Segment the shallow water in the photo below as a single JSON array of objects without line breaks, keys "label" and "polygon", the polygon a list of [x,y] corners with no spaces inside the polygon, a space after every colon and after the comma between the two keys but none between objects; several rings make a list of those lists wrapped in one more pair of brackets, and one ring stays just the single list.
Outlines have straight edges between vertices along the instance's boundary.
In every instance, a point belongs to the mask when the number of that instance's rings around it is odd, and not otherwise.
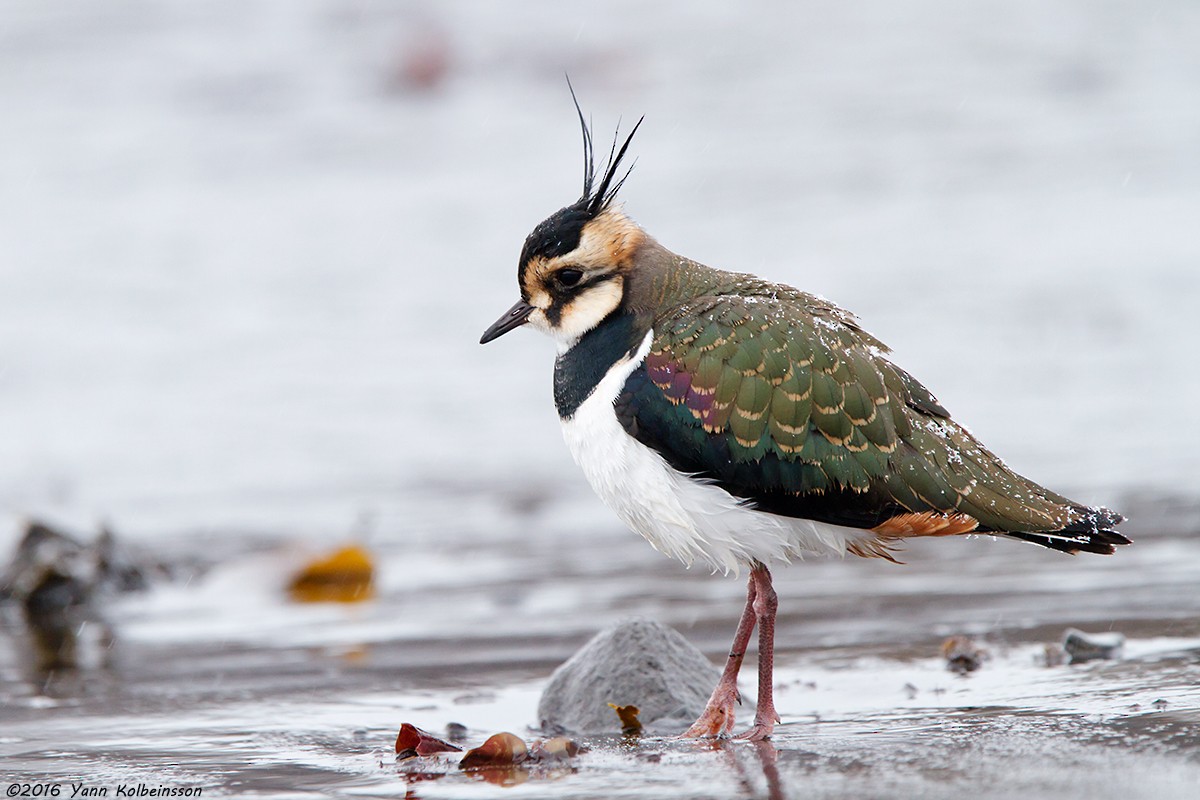
[{"label": "shallow water", "polygon": [[[177,566],[178,579],[117,601],[82,632],[81,669],[51,676],[37,670],[19,614],[0,610],[0,748],[8,779],[199,784],[213,794],[488,797],[500,790],[432,763],[423,781],[391,757],[398,724],[468,724],[473,737],[534,724],[537,695],[549,672],[600,627],[635,613],[667,622],[719,659],[741,606],[741,582],[682,570],[621,529],[585,487],[561,444],[549,397],[550,343],[519,333],[480,349],[478,333],[513,301],[515,258],[527,230],[578,192],[578,133],[561,74],[569,71],[602,141],[619,116],[648,115],[634,147],[640,164],[624,190],[628,211],[667,245],[715,266],[752,271],[826,295],[853,310],[959,418],[1021,471],[1082,499],[1120,507],[1136,544],[1111,558],[1072,558],[990,538],[915,543],[904,567],[861,561],[815,562],[780,571],[780,728],[772,746],[597,742],[564,773],[533,773],[507,794],[533,797],[934,796],[1190,797],[1198,784],[1200,553],[1200,426],[1191,423],[1185,398],[1198,396],[1200,178],[1200,17],[1193,2],[1064,2],[769,4],[751,17],[724,3],[594,3],[578,12],[551,2],[384,4],[346,0],[27,2],[0,9],[0,420],[0,552],[14,544],[25,515],[42,515],[89,532],[101,518],[143,553]],[[378,558],[378,597],[356,606],[294,606],[282,589],[300,563],[346,539],[364,541]],[[1123,661],[1046,669],[1036,659],[1068,626],[1129,636]],[[966,679],[945,672],[937,648],[946,635],[980,636],[992,659]],[[442,41],[448,71],[429,90],[404,82],[414,51]]]},{"label": "shallow water", "polygon": [[[93,649],[83,669],[52,675],[34,669],[20,621],[8,614],[3,637],[3,753],[8,774],[21,781],[147,782],[269,797],[354,796],[487,797],[497,788],[436,759],[394,764],[391,746],[401,721],[437,731],[454,721],[468,726],[474,742],[503,729],[533,738],[538,696],[551,670],[601,626],[636,612],[674,624],[715,660],[721,657],[740,606],[741,581],[686,571],[613,526],[562,530],[555,501],[526,516],[521,534],[500,535],[452,581],[428,577],[456,548],[443,540],[378,537],[374,544],[382,579],[376,599],[357,605],[291,605],[281,590],[300,556],[289,542],[267,542],[219,561],[187,586],[169,585],[124,599],[107,612],[113,642]],[[982,538],[913,546],[903,566],[859,561],[805,563],[777,573],[781,602],[776,700],[784,721],[769,747],[660,740],[590,739],[591,750],[560,770],[519,770],[499,776],[527,797],[938,796],[1189,797],[1200,779],[1200,594],[1200,506],[1161,501],[1133,506],[1142,522],[1129,525],[1137,544],[1110,558],[1061,556],[1031,546]],[[1123,632],[1128,638],[1122,659],[1047,668],[1043,651],[1070,626]],[[947,634],[972,634],[989,651],[981,669],[964,677],[948,672],[938,648]],[[752,663],[742,691],[753,693]]]}]

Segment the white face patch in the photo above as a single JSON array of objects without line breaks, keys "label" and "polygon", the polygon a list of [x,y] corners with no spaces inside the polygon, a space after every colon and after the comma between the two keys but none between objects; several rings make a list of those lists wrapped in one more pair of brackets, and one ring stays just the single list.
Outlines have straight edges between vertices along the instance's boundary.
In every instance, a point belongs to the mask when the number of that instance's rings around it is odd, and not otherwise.
[{"label": "white face patch", "polygon": [[615,277],[582,291],[578,296],[568,301],[563,309],[557,327],[551,324],[545,312],[550,303],[548,295],[542,294],[541,300],[546,305],[537,305],[528,318],[528,325],[554,338],[559,345],[560,351],[564,351],[574,345],[581,336],[604,320],[621,303],[623,292],[623,278]]},{"label": "white face patch", "polygon": [[620,305],[623,295],[623,279],[617,276],[586,289],[567,303],[562,312],[558,326],[548,331],[560,344],[568,347],[573,344],[585,333],[595,327]]}]

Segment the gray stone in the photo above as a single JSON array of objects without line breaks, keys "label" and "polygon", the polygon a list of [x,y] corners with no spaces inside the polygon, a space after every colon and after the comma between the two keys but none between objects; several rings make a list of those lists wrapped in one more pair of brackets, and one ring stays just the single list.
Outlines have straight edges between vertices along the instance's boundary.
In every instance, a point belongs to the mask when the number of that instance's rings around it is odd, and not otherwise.
[{"label": "gray stone", "polygon": [[1077,663],[1094,660],[1120,658],[1125,641],[1124,635],[1118,632],[1096,633],[1087,633],[1070,627],[1064,633],[1062,648],[1070,656],[1070,663]]},{"label": "gray stone", "polygon": [[540,700],[538,712],[543,729],[583,733],[620,733],[621,727],[617,715],[608,704],[637,706],[640,710],[639,718],[646,730],[653,733],[680,733],[699,716],[720,676],[720,671],[696,648],[675,630],[652,620],[632,619],[600,632],[554,672]]}]

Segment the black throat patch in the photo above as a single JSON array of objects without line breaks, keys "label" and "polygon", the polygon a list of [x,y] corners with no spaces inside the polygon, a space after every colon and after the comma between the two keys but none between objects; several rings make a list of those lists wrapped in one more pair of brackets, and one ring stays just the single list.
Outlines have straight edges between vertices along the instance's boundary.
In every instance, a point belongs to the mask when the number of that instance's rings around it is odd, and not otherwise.
[{"label": "black throat patch", "polygon": [[560,419],[569,420],[593,392],[612,366],[624,358],[635,354],[647,332],[638,328],[634,315],[618,310],[596,327],[584,334],[574,346],[556,359],[554,375],[554,398]]}]

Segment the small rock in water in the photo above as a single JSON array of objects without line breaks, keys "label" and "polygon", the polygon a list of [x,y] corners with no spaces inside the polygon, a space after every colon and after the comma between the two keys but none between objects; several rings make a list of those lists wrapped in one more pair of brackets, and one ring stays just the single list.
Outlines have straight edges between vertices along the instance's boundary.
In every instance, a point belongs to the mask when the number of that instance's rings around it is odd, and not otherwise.
[{"label": "small rock in water", "polygon": [[1065,630],[1062,647],[1070,659],[1070,663],[1078,663],[1095,660],[1120,658],[1125,641],[1124,635],[1118,632],[1091,634],[1072,628]]},{"label": "small rock in water", "polygon": [[573,740],[566,737],[558,736],[543,741],[539,740],[530,748],[530,759],[538,762],[549,763],[566,761],[577,756],[580,752],[587,752],[587,748],[581,746]]},{"label": "small rock in water", "polygon": [[[0,590],[5,598],[33,604],[38,611],[51,612],[51,606],[57,604],[59,610],[85,602],[97,580],[95,554],[81,542],[40,522],[30,521],[11,561],[0,578]],[[68,584],[74,587],[69,596],[60,590],[41,598],[36,596],[49,585],[60,587]]]},{"label": "small rock in water", "polygon": [[508,766],[518,764],[528,759],[529,753],[527,745],[520,737],[508,732],[501,732],[490,737],[479,747],[466,751],[459,764],[459,769],[469,769],[483,767]]},{"label": "small rock in water", "polygon": [[958,635],[946,638],[941,647],[941,652],[947,663],[947,669],[960,675],[978,670],[988,657],[988,652],[967,636]]},{"label": "small rock in water", "polygon": [[[147,585],[145,569],[126,554],[107,527],[94,544],[87,544],[42,522],[30,521],[11,561],[0,575],[0,600],[20,602],[30,640],[34,666],[41,672],[88,666],[89,662],[104,663],[110,653],[111,631],[101,615],[103,600],[113,594],[144,589]],[[85,629],[98,635],[79,636]]]},{"label": "small rock in water", "polygon": [[[42,522],[34,520],[27,523],[25,531],[10,562],[0,576],[0,598],[32,603],[40,612],[48,612],[55,603],[63,608],[88,602],[99,592],[123,593],[147,589],[150,565],[138,563],[119,542],[110,529],[105,525],[94,543],[87,544]],[[36,598],[37,593],[50,584],[59,587],[70,583],[73,587],[71,597],[58,590],[46,597]]]},{"label": "small rock in water", "polygon": [[[640,720],[650,732],[679,733],[699,716],[720,676],[719,672],[703,654],[675,630],[654,621],[634,618],[599,633],[554,672],[540,700],[538,712],[543,729],[566,730],[582,733],[619,733],[622,725],[610,705],[638,707]],[[747,702],[743,709],[753,710]]]},{"label": "small rock in water", "polygon": [[97,554],[97,565],[101,579],[118,592],[133,592],[146,590],[149,586],[146,566],[138,563],[125,547],[119,541],[109,526],[104,525],[94,546]]},{"label": "small rock in water", "polygon": [[1067,655],[1062,646],[1057,643],[1044,645],[1041,661],[1042,665],[1049,667],[1055,667],[1063,665],[1067,659]]}]

